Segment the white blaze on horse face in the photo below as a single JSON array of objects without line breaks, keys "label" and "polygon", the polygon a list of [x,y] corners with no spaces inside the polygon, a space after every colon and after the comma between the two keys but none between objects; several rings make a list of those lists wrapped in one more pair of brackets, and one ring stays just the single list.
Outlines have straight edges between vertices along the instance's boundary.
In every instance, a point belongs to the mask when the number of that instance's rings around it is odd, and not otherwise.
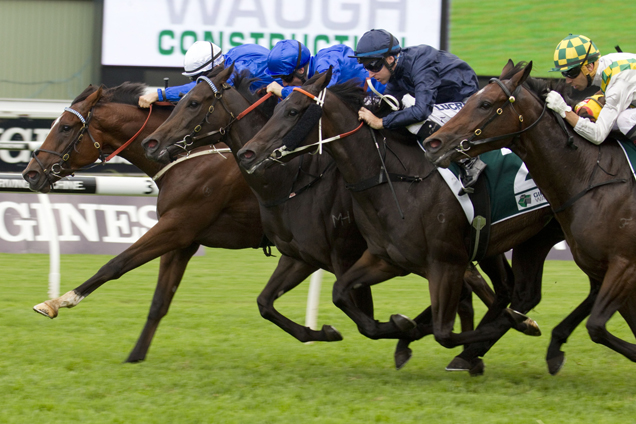
[{"label": "white blaze on horse face", "polygon": [[51,130],[58,124],[62,116],[61,114],[51,125]]},{"label": "white blaze on horse face", "polygon": [[484,88],[480,89],[476,94],[478,95],[482,94],[482,93],[484,90]]}]

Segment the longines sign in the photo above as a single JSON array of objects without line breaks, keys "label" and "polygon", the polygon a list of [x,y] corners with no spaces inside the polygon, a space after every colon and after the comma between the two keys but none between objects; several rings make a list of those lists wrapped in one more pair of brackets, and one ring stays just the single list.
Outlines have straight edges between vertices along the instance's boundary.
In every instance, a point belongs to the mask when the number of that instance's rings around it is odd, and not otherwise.
[{"label": "longines sign", "polygon": [[358,40],[368,29],[381,28],[390,31],[399,39],[402,45],[428,44],[440,48],[442,21],[442,0],[135,0],[104,0],[104,15],[102,45],[102,65],[133,66],[182,67],[184,54],[192,43],[199,40],[212,41],[226,51],[234,46],[250,43],[259,44],[269,49],[282,39],[296,39],[304,43],[314,54],[322,48],[336,44],[346,44],[355,49]]}]

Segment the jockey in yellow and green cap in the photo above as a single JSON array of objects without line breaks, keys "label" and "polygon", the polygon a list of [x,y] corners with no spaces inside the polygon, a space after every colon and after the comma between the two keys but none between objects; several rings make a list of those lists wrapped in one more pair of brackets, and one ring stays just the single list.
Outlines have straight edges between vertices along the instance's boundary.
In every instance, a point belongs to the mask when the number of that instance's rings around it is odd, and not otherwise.
[{"label": "jockey in yellow and green cap", "polygon": [[632,141],[636,141],[636,55],[631,53],[614,53],[602,56],[596,45],[587,36],[570,34],[557,45],[554,55],[554,67],[549,71],[560,71],[568,84],[577,90],[583,90],[591,86],[598,86],[605,97],[605,104],[600,111],[595,123],[584,117],[579,117],[556,91],[551,91],[546,98],[547,106],[558,113],[570,123],[578,134],[595,144],[601,144],[612,130],[618,130]]}]

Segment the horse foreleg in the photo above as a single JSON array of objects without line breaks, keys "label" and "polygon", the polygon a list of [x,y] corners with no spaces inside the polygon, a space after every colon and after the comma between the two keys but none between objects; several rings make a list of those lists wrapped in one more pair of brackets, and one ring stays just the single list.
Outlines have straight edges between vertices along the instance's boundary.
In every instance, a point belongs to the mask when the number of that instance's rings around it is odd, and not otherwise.
[{"label": "horse foreleg", "polygon": [[179,249],[162,255],[160,262],[160,266],[158,280],[148,316],[147,321],[135,346],[129,355],[126,361],[131,363],[143,361],[145,358],[155,333],[162,318],[166,316],[172,300],[182,279],[188,263],[199,247],[199,243],[194,243],[184,249]]},{"label": "horse foreleg", "polygon": [[404,338],[416,324],[405,316],[397,314],[392,316],[390,321],[382,323],[375,320],[364,311],[360,310],[352,300],[350,295],[353,290],[363,289],[382,282],[394,277],[405,275],[404,271],[371,254],[366,250],[361,257],[350,269],[337,279],[333,289],[333,302],[338,307],[357,324],[360,333],[372,339],[389,338]]},{"label": "horse foreleg", "polygon": [[55,299],[48,300],[35,306],[34,310],[39,313],[50,318],[55,318],[60,308],[72,308],[92,292],[108,281],[119,278],[126,273],[172,250],[187,246],[191,243],[193,238],[186,234],[185,230],[181,229],[166,219],[160,219],[158,223],[154,226],[132,245],[107,263],[92,277],[76,288]]},{"label": "horse foreleg", "polygon": [[257,299],[258,307],[262,317],[272,322],[297,339],[302,342],[315,341],[337,341],[342,340],[342,336],[335,328],[329,325],[324,325],[320,331],[317,331],[305,326],[303,326],[289,319],[276,310],[273,303],[284,294],[289,291],[295,288],[314,272],[317,268],[304,262],[282,254],[276,269],[263,290]]},{"label": "horse foreleg", "polygon": [[546,357],[549,373],[555,375],[563,366],[565,359],[564,352],[561,351],[561,346],[566,343],[568,338],[585,318],[589,316],[601,286],[600,281],[590,279],[590,292],[584,301],[580,304],[563,320],[553,329]]}]

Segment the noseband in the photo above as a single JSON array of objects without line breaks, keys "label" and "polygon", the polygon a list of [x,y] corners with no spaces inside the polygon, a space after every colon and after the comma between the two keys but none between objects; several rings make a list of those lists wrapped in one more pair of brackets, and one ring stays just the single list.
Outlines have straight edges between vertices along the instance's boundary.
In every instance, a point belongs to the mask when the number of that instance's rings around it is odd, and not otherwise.
[{"label": "noseband", "polygon": [[506,103],[501,107],[496,110],[495,114],[490,117],[481,127],[476,129],[470,137],[461,141],[456,149],[456,151],[467,156],[467,152],[471,149],[471,147],[512,137],[516,137],[536,126],[543,117],[547,109],[547,105],[545,102],[541,114],[537,120],[529,126],[519,131],[498,136],[475,140],[475,138],[480,136],[485,128],[496,118],[502,115],[506,106],[509,105],[518,117],[521,126],[524,120],[523,116],[516,111],[514,104],[516,97],[520,91],[521,85],[517,86],[512,94],[499,78],[492,78],[489,83],[497,83],[507,97]]}]

